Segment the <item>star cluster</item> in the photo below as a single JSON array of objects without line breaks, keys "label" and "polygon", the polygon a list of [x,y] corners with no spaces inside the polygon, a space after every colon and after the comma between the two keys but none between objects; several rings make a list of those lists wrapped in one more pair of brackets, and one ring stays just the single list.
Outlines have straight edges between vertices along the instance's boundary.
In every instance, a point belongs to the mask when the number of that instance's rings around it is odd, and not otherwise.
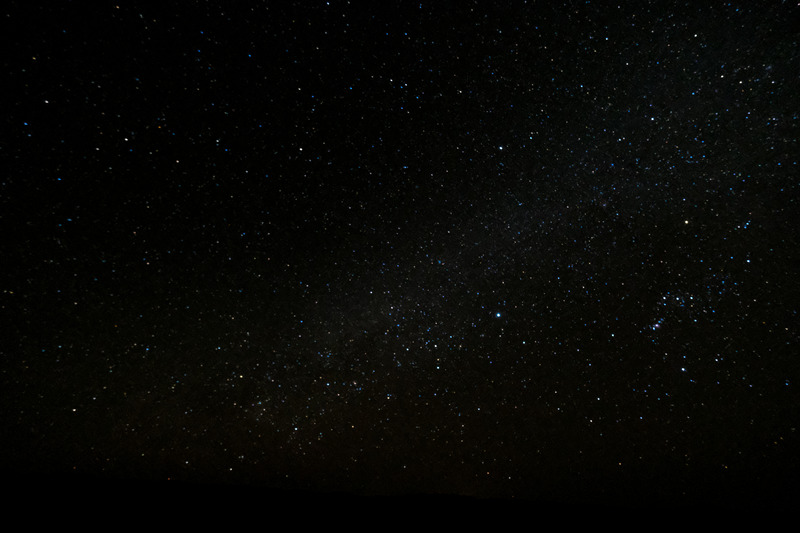
[{"label": "star cluster", "polygon": [[203,1],[155,8],[134,2],[93,8],[15,5],[6,17],[15,27],[6,63],[7,107],[0,200],[2,225],[4,341],[2,375],[5,467],[34,472],[78,472],[121,479],[176,480],[367,494],[431,494],[572,501],[646,501],[736,496],[743,486],[778,489],[797,471],[798,378],[797,183],[797,7],[776,3],[677,4],[643,1],[629,4],[435,2],[364,8],[334,1],[229,5]]}]

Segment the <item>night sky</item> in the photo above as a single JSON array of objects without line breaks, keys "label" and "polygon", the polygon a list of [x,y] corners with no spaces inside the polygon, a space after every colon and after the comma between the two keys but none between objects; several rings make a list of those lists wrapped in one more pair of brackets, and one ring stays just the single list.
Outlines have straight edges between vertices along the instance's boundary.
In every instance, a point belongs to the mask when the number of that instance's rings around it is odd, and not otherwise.
[{"label": "night sky", "polygon": [[729,502],[761,495],[766,503],[785,497],[800,473],[800,389],[798,248],[799,8],[792,2],[331,2],[110,2],[8,3],[3,12],[5,110],[0,148],[2,468],[19,476],[77,476],[98,481],[167,483],[388,497],[410,495],[647,505],[666,502]]}]

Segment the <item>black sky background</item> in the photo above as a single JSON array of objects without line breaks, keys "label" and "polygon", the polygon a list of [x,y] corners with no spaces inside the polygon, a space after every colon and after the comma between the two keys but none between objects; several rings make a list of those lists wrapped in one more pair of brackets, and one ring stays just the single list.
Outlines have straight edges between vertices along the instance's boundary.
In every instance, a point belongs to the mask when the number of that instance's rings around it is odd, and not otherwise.
[{"label": "black sky background", "polygon": [[1,150],[3,468],[18,474],[87,476],[91,479],[183,482],[364,495],[432,495],[624,504],[791,499],[797,471],[798,374],[797,181],[798,7],[782,2],[704,3],[399,2],[378,6],[333,2],[225,2],[8,4],[4,12],[6,109]]}]

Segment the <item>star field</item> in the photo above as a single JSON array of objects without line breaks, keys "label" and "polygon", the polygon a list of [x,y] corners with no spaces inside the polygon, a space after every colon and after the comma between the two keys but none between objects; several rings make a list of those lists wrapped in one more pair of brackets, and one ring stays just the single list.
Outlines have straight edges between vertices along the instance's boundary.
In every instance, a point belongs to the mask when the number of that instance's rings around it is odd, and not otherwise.
[{"label": "star field", "polygon": [[34,474],[78,473],[102,479],[188,482],[367,495],[447,495],[544,501],[633,503],[737,500],[757,492],[768,500],[786,493],[798,469],[798,239],[798,84],[797,6],[784,3],[564,3],[403,2],[379,7],[337,1],[231,4],[197,1],[155,8],[135,2],[91,7],[10,5],[3,16],[10,29],[5,65],[7,97],[0,204],[3,231],[3,468]]}]

